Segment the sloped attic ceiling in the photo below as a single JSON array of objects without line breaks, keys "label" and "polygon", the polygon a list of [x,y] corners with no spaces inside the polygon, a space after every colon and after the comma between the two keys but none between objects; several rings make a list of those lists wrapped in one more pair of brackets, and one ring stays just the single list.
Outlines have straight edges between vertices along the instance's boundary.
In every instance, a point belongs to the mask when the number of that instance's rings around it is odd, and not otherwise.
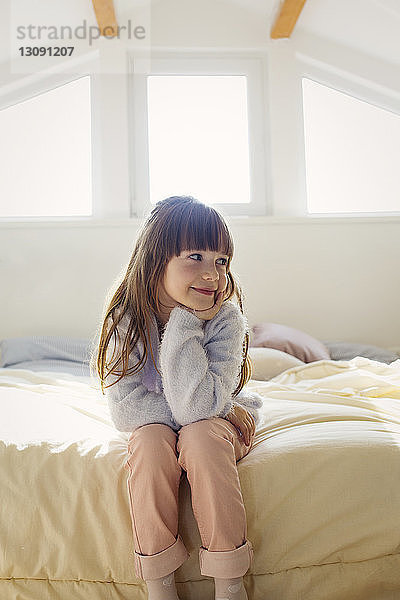
[{"label": "sloped attic ceiling", "polygon": [[[296,35],[309,33],[321,38],[387,61],[391,63],[400,64],[400,0],[306,0],[291,38],[295,40]],[[151,0],[151,12],[157,13],[158,7],[171,5],[220,5],[222,10],[229,11],[230,7],[248,12],[257,22],[265,23],[265,43],[281,43],[280,40],[271,40],[268,35],[280,6],[280,0]],[[57,0],[57,11],[52,11],[52,21],[59,23],[85,19],[89,21],[95,17],[91,0]],[[0,60],[5,60],[10,54],[11,3],[3,2],[0,5]],[[132,0],[114,0],[116,19],[128,16],[132,6]],[[47,23],[46,16],[42,11],[47,9],[48,2],[44,2],[42,7],[41,3],[35,3],[35,13],[39,22]],[[147,5],[148,0],[135,0],[134,4]]]},{"label": "sloped attic ceiling", "polygon": [[307,0],[296,26],[295,32],[311,33],[317,36],[347,47],[356,49],[368,55],[372,55],[392,63],[400,63],[400,0]]},{"label": "sloped attic ceiling", "polygon": [[[287,29],[287,23],[282,21],[287,21],[288,12],[292,20],[289,34],[286,36],[288,38],[306,0],[272,0],[261,2],[258,0],[251,0],[251,3],[244,6],[247,11],[255,11],[260,14],[265,22],[269,21],[270,17],[273,13],[274,6],[278,1],[277,10],[277,17],[275,20],[275,32],[278,34],[272,37],[283,37],[282,32]],[[114,31],[116,36],[116,25],[117,25],[115,13],[114,0],[92,0],[92,2],[96,16],[98,25],[103,35],[111,35],[110,31]],[[125,0],[118,0],[118,12],[120,16],[129,16],[130,7]],[[231,1],[231,5],[235,4],[243,8],[242,2]],[[159,3],[156,1],[151,4],[156,7]],[[107,28],[108,32],[103,34],[103,28]],[[228,4],[226,9],[229,10]]]},{"label": "sloped attic ceiling", "polygon": [[[295,27],[292,37],[298,32],[311,34],[376,57],[392,63],[400,63],[400,0],[306,0]],[[265,21],[266,38],[271,30],[283,0],[213,0],[213,2],[223,5],[229,10],[229,6],[239,7]],[[131,0],[114,0],[116,16],[128,16],[131,6]],[[151,0],[152,11],[157,11],[157,6],[161,4],[168,4],[169,0]],[[203,0],[185,0],[185,4],[192,3],[203,2]]]}]

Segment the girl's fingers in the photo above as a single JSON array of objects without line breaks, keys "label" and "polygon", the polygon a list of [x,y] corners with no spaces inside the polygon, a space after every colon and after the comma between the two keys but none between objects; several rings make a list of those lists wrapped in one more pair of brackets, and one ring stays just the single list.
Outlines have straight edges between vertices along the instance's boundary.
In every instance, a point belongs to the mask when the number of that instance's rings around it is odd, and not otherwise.
[{"label": "girl's fingers", "polygon": [[220,291],[217,296],[215,304],[220,307],[222,305],[224,297],[224,291]]},{"label": "girl's fingers", "polygon": [[213,308],[218,310],[217,311],[218,313],[220,306],[221,308],[222,303],[221,298],[222,300],[222,295],[220,291],[216,297],[215,299]]},{"label": "girl's fingers", "polygon": [[236,405],[235,412],[230,413],[229,421],[233,424],[243,439],[246,445],[250,445],[251,438],[255,433],[255,421],[252,415],[242,407]]},{"label": "girl's fingers", "polygon": [[251,430],[250,428],[251,434],[252,435],[256,434],[255,433],[255,426],[254,419],[251,424]]},{"label": "girl's fingers", "polygon": [[219,311],[222,305],[224,298],[224,291],[218,293],[214,301],[214,305],[210,309],[204,310],[196,309],[194,314],[201,318],[205,320],[211,320]]},{"label": "girl's fingers", "polygon": [[249,444],[251,432],[249,426],[246,422],[242,422],[242,437],[243,437],[246,444],[247,445]]},{"label": "girl's fingers", "polygon": [[250,442],[251,437],[255,434],[255,423],[254,419],[250,413],[248,413],[250,417],[251,418],[247,420],[247,443],[251,443]]},{"label": "girl's fingers", "polygon": [[232,423],[238,431],[242,438],[246,441],[247,439],[247,430],[245,425],[242,421],[238,420],[235,420],[234,424],[232,421]]},{"label": "girl's fingers", "polygon": [[249,424],[250,430],[253,434],[255,431],[255,421],[253,416],[248,412],[249,420]]}]

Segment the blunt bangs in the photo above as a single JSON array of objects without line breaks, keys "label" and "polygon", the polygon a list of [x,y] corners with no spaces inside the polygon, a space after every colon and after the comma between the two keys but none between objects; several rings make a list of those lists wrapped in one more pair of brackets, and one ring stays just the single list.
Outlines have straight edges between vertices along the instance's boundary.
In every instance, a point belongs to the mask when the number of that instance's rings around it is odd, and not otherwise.
[{"label": "blunt bangs", "polygon": [[233,256],[234,249],[232,239],[226,225],[215,210],[210,207],[205,207],[201,204],[192,203],[180,208],[180,213],[174,224],[175,230],[172,240],[173,244],[173,252],[176,256],[180,255],[182,251],[196,249],[216,252],[220,251],[225,254],[230,258]]}]

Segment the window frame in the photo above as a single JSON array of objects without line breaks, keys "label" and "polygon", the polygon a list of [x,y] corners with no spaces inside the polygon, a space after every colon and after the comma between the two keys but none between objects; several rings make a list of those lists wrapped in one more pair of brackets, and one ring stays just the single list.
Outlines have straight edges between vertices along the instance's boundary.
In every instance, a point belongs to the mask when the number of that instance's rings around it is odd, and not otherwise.
[{"label": "window frame", "polygon": [[400,217],[400,211],[383,211],[311,213],[307,212],[306,160],[305,153],[305,140],[304,101],[302,79],[307,79],[382,109],[387,110],[395,114],[400,118],[400,91],[393,89],[332,65],[323,62],[301,52],[297,52],[296,55],[298,86],[301,110],[301,153],[299,157],[304,175],[301,193],[301,210],[307,219],[329,219],[340,218],[357,220],[362,219]]},{"label": "window frame", "polygon": [[130,140],[130,182],[131,206],[130,217],[143,218],[155,206],[150,203],[149,172],[148,120],[147,103],[147,77],[155,75],[243,75],[247,77],[247,95],[249,151],[250,202],[241,204],[215,203],[211,205],[226,216],[264,216],[272,214],[272,205],[270,189],[271,169],[266,157],[267,123],[267,112],[265,100],[265,83],[266,57],[258,52],[252,55],[233,56],[226,53],[203,54],[198,52],[169,52],[165,51],[152,52],[151,57],[134,53],[128,54],[129,66],[129,118],[131,135]]}]

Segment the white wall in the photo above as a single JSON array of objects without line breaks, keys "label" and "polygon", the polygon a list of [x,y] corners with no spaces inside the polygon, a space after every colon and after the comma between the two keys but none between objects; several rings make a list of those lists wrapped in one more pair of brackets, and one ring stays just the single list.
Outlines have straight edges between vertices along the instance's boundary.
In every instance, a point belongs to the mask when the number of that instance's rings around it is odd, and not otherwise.
[{"label": "white wall", "polygon": [[[254,219],[248,225],[228,219],[235,241],[235,255],[232,267],[245,291],[245,303],[250,325],[265,321],[277,322],[305,330],[319,339],[367,342],[389,347],[400,345],[398,310],[400,293],[398,270],[399,256],[399,224],[388,221],[376,222],[318,222]],[[90,337],[95,330],[107,291],[128,262],[135,241],[138,221],[129,225],[124,221],[111,224],[84,225],[72,227],[59,224],[30,227],[6,228],[1,231],[1,281],[6,282],[1,297],[0,312],[2,316],[0,337],[47,334]]]},{"label": "white wall", "polygon": [[[308,219],[290,217],[304,204],[305,194],[300,86],[301,67],[296,52],[317,60],[317,70],[322,68],[320,63],[331,63],[330,75],[355,86],[360,94],[369,93],[378,101],[398,104],[398,84],[393,65],[354,50],[344,50],[333,42],[325,42],[300,29],[288,40],[273,42],[268,39],[269,26],[258,14],[247,12],[243,7],[220,2],[164,1],[152,6],[152,42],[156,47],[256,48],[265,50],[268,58],[266,98],[266,145],[271,175],[270,190],[278,218],[228,219],[237,245],[233,268],[239,275],[246,294],[246,304],[250,325],[263,321],[279,322],[300,328],[321,339],[367,342],[389,347],[400,345],[399,297],[400,219]],[[133,247],[138,224],[136,220],[111,221],[107,219],[91,224],[71,223],[0,225],[0,278],[3,292],[0,297],[0,338],[36,334],[58,334],[89,337],[93,334],[101,313],[106,292],[128,261]],[[127,205],[129,189],[128,145],[123,114],[119,109],[117,127],[113,129],[110,98],[105,96],[98,119],[106,133],[105,117],[113,131],[112,144],[99,153],[102,191],[108,201],[118,191],[119,203]],[[117,88],[116,97],[124,102],[126,86],[125,76],[114,76],[111,81]],[[123,156],[116,166],[117,174],[110,168],[107,154]],[[379,85],[367,87],[369,80]]]}]

